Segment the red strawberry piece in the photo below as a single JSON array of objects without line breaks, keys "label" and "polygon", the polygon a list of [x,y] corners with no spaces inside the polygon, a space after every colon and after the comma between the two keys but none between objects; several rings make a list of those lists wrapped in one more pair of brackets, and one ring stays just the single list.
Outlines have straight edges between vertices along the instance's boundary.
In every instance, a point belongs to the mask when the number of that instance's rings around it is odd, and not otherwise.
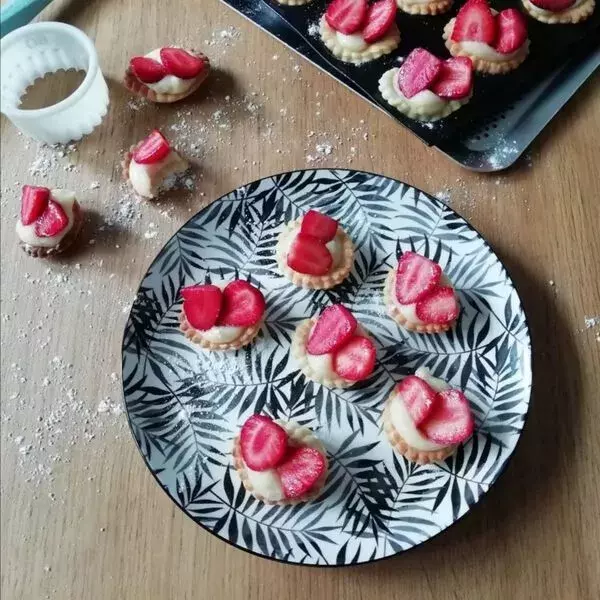
[{"label": "red strawberry piece", "polygon": [[255,471],[262,471],[276,467],[283,459],[286,454],[288,436],[284,429],[267,416],[259,415],[252,415],[244,424],[240,433],[240,444],[242,456],[245,463],[249,468]]},{"label": "red strawberry piece", "polygon": [[287,257],[287,263],[289,267],[295,271],[300,273],[319,276],[328,273],[332,265],[333,259],[331,254],[325,244],[317,238],[310,235],[300,232],[295,238],[290,246]]},{"label": "red strawberry piece", "polygon": [[164,159],[170,153],[170,145],[167,139],[157,130],[153,130],[148,137],[138,144],[133,153],[132,157],[135,162],[141,164],[151,164],[156,163]]},{"label": "red strawberry piece", "polygon": [[51,237],[59,234],[68,224],[69,220],[62,206],[58,203],[50,199],[46,208],[42,215],[35,221],[35,234],[40,237]]},{"label": "red strawberry piece", "polygon": [[223,291],[221,311],[217,323],[217,325],[247,327],[254,325],[260,321],[265,311],[266,304],[263,294],[256,288],[245,280],[236,280],[228,284]]},{"label": "red strawberry piece", "polygon": [[334,354],[333,369],[341,377],[350,381],[359,381],[365,379],[371,375],[375,367],[376,353],[376,349],[372,341],[368,338],[361,336],[354,336]]},{"label": "red strawberry piece", "polygon": [[165,47],[160,50],[160,54],[161,60],[168,73],[172,74],[182,79],[192,79],[199,75],[205,67],[204,61],[198,57],[191,54],[182,49],[178,48]]},{"label": "red strawberry piece", "polygon": [[139,80],[145,83],[156,83],[165,77],[168,73],[164,66],[159,62],[153,59],[146,57],[135,57],[130,60],[130,69]]},{"label": "red strawberry piece", "polygon": [[426,381],[414,375],[410,375],[400,382],[397,389],[408,412],[415,425],[419,425],[426,420],[433,410],[436,398],[436,392]]},{"label": "red strawberry piece", "polygon": [[301,233],[315,237],[325,243],[333,240],[337,232],[338,222],[330,217],[314,210],[309,210],[303,218],[301,226]]},{"label": "red strawberry piece", "polygon": [[437,393],[433,409],[429,416],[420,428],[428,439],[438,444],[448,445],[461,443],[473,434],[474,423],[468,400],[460,390],[449,389],[444,391]]},{"label": "red strawberry piece", "polygon": [[455,57],[446,60],[442,63],[442,67],[440,73],[431,88],[434,93],[443,98],[454,99],[460,99],[466,97],[471,93],[473,82],[473,71],[472,62],[469,57]]},{"label": "red strawberry piece", "polygon": [[325,15],[326,20],[330,27],[344,34],[352,34],[360,30],[364,23],[367,15],[368,7],[367,0],[333,0],[327,8]]},{"label": "red strawberry piece", "polygon": [[193,327],[198,330],[205,331],[213,327],[216,323],[220,312],[221,306],[222,292],[217,286],[211,285],[197,285],[184,288],[180,292],[184,299],[183,308],[186,318]]},{"label": "red strawberry piece", "polygon": [[316,449],[309,447],[297,447],[290,450],[283,462],[277,468],[284,494],[287,499],[299,498],[311,490],[324,473],[326,469],[326,461],[324,456]]},{"label": "red strawberry piece", "polygon": [[31,224],[39,218],[44,212],[48,204],[50,197],[50,192],[49,188],[26,185],[22,187],[21,206],[21,223],[26,226]]},{"label": "red strawberry piece", "polygon": [[435,287],[439,284],[442,273],[441,267],[435,262],[419,254],[412,252],[406,252],[402,256],[398,264],[396,275],[396,284],[395,289],[397,300],[402,304],[411,304],[423,299],[430,294]]},{"label": "red strawberry piece", "polygon": [[496,23],[487,0],[469,0],[460,10],[457,15],[451,37],[452,41],[477,41],[492,45],[496,38]]},{"label": "red strawberry piece", "polygon": [[505,54],[509,54],[516,51],[524,44],[527,39],[527,24],[524,15],[516,9],[505,9],[496,16],[497,31],[497,37],[495,45],[495,49],[499,52]]},{"label": "red strawberry piece", "polygon": [[417,302],[415,309],[417,317],[422,321],[429,324],[447,324],[455,320],[459,313],[459,306],[454,291],[451,287],[439,287],[424,299]]},{"label": "red strawberry piece", "polygon": [[550,11],[555,12],[559,12],[567,9],[575,4],[576,0],[530,0],[534,5],[540,8]]},{"label": "red strawberry piece", "polygon": [[327,307],[322,313],[314,327],[307,342],[307,350],[310,355],[321,355],[329,353],[343,346],[353,335],[357,327],[357,321],[350,311],[342,305],[338,304]]},{"label": "red strawberry piece", "polygon": [[397,7],[395,0],[378,0],[369,7],[366,19],[366,24],[362,32],[364,40],[368,43],[373,43],[385,36],[394,22],[396,17]]},{"label": "red strawberry piece", "polygon": [[409,55],[403,63],[398,72],[397,81],[399,89],[406,98],[410,98],[422,91],[429,88],[438,75],[441,69],[442,61],[438,58],[423,48],[415,48]]}]

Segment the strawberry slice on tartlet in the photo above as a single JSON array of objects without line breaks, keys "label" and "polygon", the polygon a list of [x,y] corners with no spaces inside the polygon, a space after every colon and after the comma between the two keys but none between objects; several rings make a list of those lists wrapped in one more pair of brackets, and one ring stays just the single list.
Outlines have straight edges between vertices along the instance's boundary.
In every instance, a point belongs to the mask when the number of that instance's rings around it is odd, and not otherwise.
[{"label": "strawberry slice on tartlet", "polygon": [[390,270],[384,288],[384,302],[391,317],[403,328],[420,333],[438,333],[446,331],[454,325],[460,313],[460,308],[456,294],[450,282],[441,269],[440,265],[426,257],[414,252],[406,252],[401,257],[396,268]]},{"label": "strawberry slice on tartlet", "polygon": [[253,415],[246,420],[234,441],[233,450],[234,467],[248,492],[266,504],[295,504],[308,501],[318,497],[325,483],[328,464],[325,448],[311,430],[294,422],[275,421],[266,415]]},{"label": "strawberry slice on tartlet", "polygon": [[383,413],[383,428],[392,446],[409,460],[422,464],[443,460],[453,453],[459,444],[464,443],[474,432],[474,421],[468,400],[462,391],[452,388],[447,382],[432,376],[428,369],[422,367],[395,386],[386,402]]},{"label": "strawberry slice on tartlet", "polygon": [[506,9],[500,12],[493,10],[487,0],[468,0],[461,8],[456,17],[450,20],[444,29],[443,35],[447,48],[454,57],[467,57],[471,59],[475,71],[490,74],[504,74],[518,67],[527,57],[529,50],[526,18],[517,9]]},{"label": "strawberry slice on tartlet", "polygon": [[22,249],[32,257],[46,257],[63,252],[71,246],[78,236],[83,224],[83,216],[81,208],[74,193],[68,190],[60,189],[50,189],[45,187],[25,185],[22,189],[20,217],[16,225],[16,232]]},{"label": "strawberry slice on tartlet", "polygon": [[292,343],[292,352],[305,376],[328,387],[337,388],[346,388],[369,378],[375,369],[376,359],[376,348],[371,338],[348,309],[337,303],[326,308],[318,318],[308,319],[300,323],[296,329]]},{"label": "strawberry slice on tartlet", "polygon": [[320,21],[320,35],[323,42],[334,55],[341,61],[358,65],[374,60],[393,51],[400,44],[400,33],[395,21],[397,10],[396,0],[376,0],[370,3],[366,0],[332,0]]},{"label": "strawberry slice on tartlet", "polygon": [[226,284],[217,285],[209,284],[189,286],[181,289],[183,304],[179,319],[181,330],[189,340],[208,350],[225,350],[238,349],[252,342],[259,332],[266,308],[264,296],[255,286],[245,280],[234,280]]},{"label": "strawberry slice on tartlet", "polygon": [[276,258],[280,271],[297,286],[309,289],[329,289],[336,286],[346,278],[352,267],[354,250],[352,242],[347,234],[334,218],[315,210],[309,210],[302,218],[287,223],[278,238],[276,249]]},{"label": "strawberry slice on tartlet", "polygon": [[210,61],[203,53],[178,47],[162,47],[154,50],[145,55],[131,57],[124,79],[124,85],[131,92],[152,102],[161,103],[171,103],[179,101],[195,92],[210,74]]}]

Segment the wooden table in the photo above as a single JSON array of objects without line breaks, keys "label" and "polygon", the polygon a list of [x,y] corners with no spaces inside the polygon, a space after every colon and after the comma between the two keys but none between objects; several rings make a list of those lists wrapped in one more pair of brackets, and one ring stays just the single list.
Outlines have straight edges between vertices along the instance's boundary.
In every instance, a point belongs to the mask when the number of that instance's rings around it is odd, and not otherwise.
[{"label": "wooden table", "polygon": [[[6,599],[67,599],[200,598],[213,599],[324,598],[589,599],[600,597],[600,358],[600,326],[587,328],[585,319],[600,315],[600,178],[600,88],[598,78],[586,86],[535,143],[526,160],[504,174],[480,175],[464,171],[215,0],[141,3],[130,1],[56,2],[42,16],[74,23],[95,39],[111,92],[111,111],[102,126],[72,150],[39,149],[2,118],[2,597]],[[158,249],[191,213],[235,187],[267,174],[314,165],[355,167],[390,175],[445,198],[487,238],[513,275],[528,314],[534,346],[534,393],[527,428],[509,469],[473,514],[434,540],[398,558],[363,567],[337,570],[291,567],[256,558],[222,543],[195,525],[162,493],[143,463],[120,412],[120,345],[127,309],[143,273]],[[21,187],[25,183],[74,188],[90,210],[81,250],[57,261],[33,260],[18,249],[13,232]],[[204,93],[178,106],[157,108],[136,103],[118,83],[129,56],[171,42],[204,48],[217,70]],[[155,126],[161,126],[187,154],[198,157],[196,192],[174,195],[159,204],[136,204],[120,181],[119,153]]]}]

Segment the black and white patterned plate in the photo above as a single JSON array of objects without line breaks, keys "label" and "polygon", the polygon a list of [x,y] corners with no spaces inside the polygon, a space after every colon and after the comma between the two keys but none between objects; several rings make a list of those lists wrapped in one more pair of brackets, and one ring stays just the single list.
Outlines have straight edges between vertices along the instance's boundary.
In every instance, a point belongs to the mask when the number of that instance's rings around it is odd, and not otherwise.
[{"label": "black and white patterned plate", "polygon": [[[400,553],[438,534],[466,513],[484,495],[503,470],[518,441],[528,409],[531,383],[531,348],[528,328],[517,292],[499,260],[477,232],[443,203],[408,185],[386,177],[358,171],[321,169],[290,172],[259,180],[231,192],[197,214],[166,244],[144,276],[126,326],[123,344],[123,383],[126,408],[133,435],[150,470],[175,503],[202,527],[242,549],[284,562],[319,565],[345,565],[372,561]],[[323,495],[315,502],[289,507],[265,506],[246,493],[231,465],[230,443],[247,417],[258,412],[308,425],[327,447],[330,469]],[[475,415],[476,433],[456,454],[440,464],[418,467],[394,453],[381,431],[380,416],[384,400],[398,379],[422,365],[466,391]],[[334,302],[343,302],[365,324],[377,342],[378,360],[374,377],[350,390],[331,390],[306,380],[290,355],[290,337],[297,323]],[[262,288],[267,301],[266,319],[258,341],[246,349],[228,353],[206,353],[187,341],[178,329],[179,288],[193,283],[243,277]],[[310,291],[297,288],[278,272],[273,251],[282,225],[314,207],[338,219],[356,244],[354,268],[345,283],[330,291]],[[385,278],[400,253],[412,249],[438,260],[457,288],[463,309],[456,328],[445,335],[408,334],[387,317],[381,297]]]}]

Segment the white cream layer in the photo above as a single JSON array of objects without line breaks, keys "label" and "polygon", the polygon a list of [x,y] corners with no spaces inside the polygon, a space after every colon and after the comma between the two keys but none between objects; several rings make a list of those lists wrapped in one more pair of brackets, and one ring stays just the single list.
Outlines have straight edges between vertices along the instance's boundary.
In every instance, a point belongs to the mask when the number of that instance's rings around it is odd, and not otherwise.
[{"label": "white cream layer", "polygon": [[363,35],[359,32],[354,34],[344,34],[336,30],[336,37],[339,44],[343,47],[349,50],[356,52],[360,52],[368,47],[368,43],[364,39]]},{"label": "white cream layer", "polygon": [[29,225],[23,225],[20,218],[16,225],[16,232],[20,240],[24,243],[32,246],[43,247],[52,247],[57,246],[73,227],[74,219],[74,206],[77,200],[74,192],[63,189],[54,189],[50,191],[50,199],[61,205],[68,219],[68,223],[64,229],[56,235],[48,237],[44,237],[38,236],[35,232],[35,222]]},{"label": "white cream layer", "polygon": [[140,195],[146,198],[153,198],[158,195],[160,187],[165,179],[172,174],[186,171],[189,166],[186,160],[180,157],[178,153],[172,149],[167,156],[162,160],[156,163],[148,164],[142,164],[135,162],[132,157],[129,167],[129,179],[134,190]]},{"label": "white cream layer", "polygon": [[[189,79],[182,79],[174,75],[168,74],[159,81],[154,83],[146,83],[147,87],[161,94],[179,94],[187,92],[191,88],[195,81],[195,78]],[[161,48],[158,48],[145,55],[146,58],[152,59],[162,64],[160,53]]]},{"label": "white cream layer", "polygon": [[394,90],[398,96],[411,106],[428,114],[438,113],[444,106],[448,104],[448,100],[440,97],[430,90],[423,90],[410,98],[407,97],[403,94],[398,85],[397,76],[394,79]]},{"label": "white cream layer", "polygon": [[[403,400],[401,394],[396,394],[390,406],[390,417],[393,426],[403,439],[412,447],[418,450],[425,451],[434,451],[447,447],[431,441],[424,436],[415,425],[410,416],[406,408]],[[436,391],[440,391],[451,388],[444,380],[433,377],[427,368],[421,367],[415,373],[416,376],[424,380]]]}]

